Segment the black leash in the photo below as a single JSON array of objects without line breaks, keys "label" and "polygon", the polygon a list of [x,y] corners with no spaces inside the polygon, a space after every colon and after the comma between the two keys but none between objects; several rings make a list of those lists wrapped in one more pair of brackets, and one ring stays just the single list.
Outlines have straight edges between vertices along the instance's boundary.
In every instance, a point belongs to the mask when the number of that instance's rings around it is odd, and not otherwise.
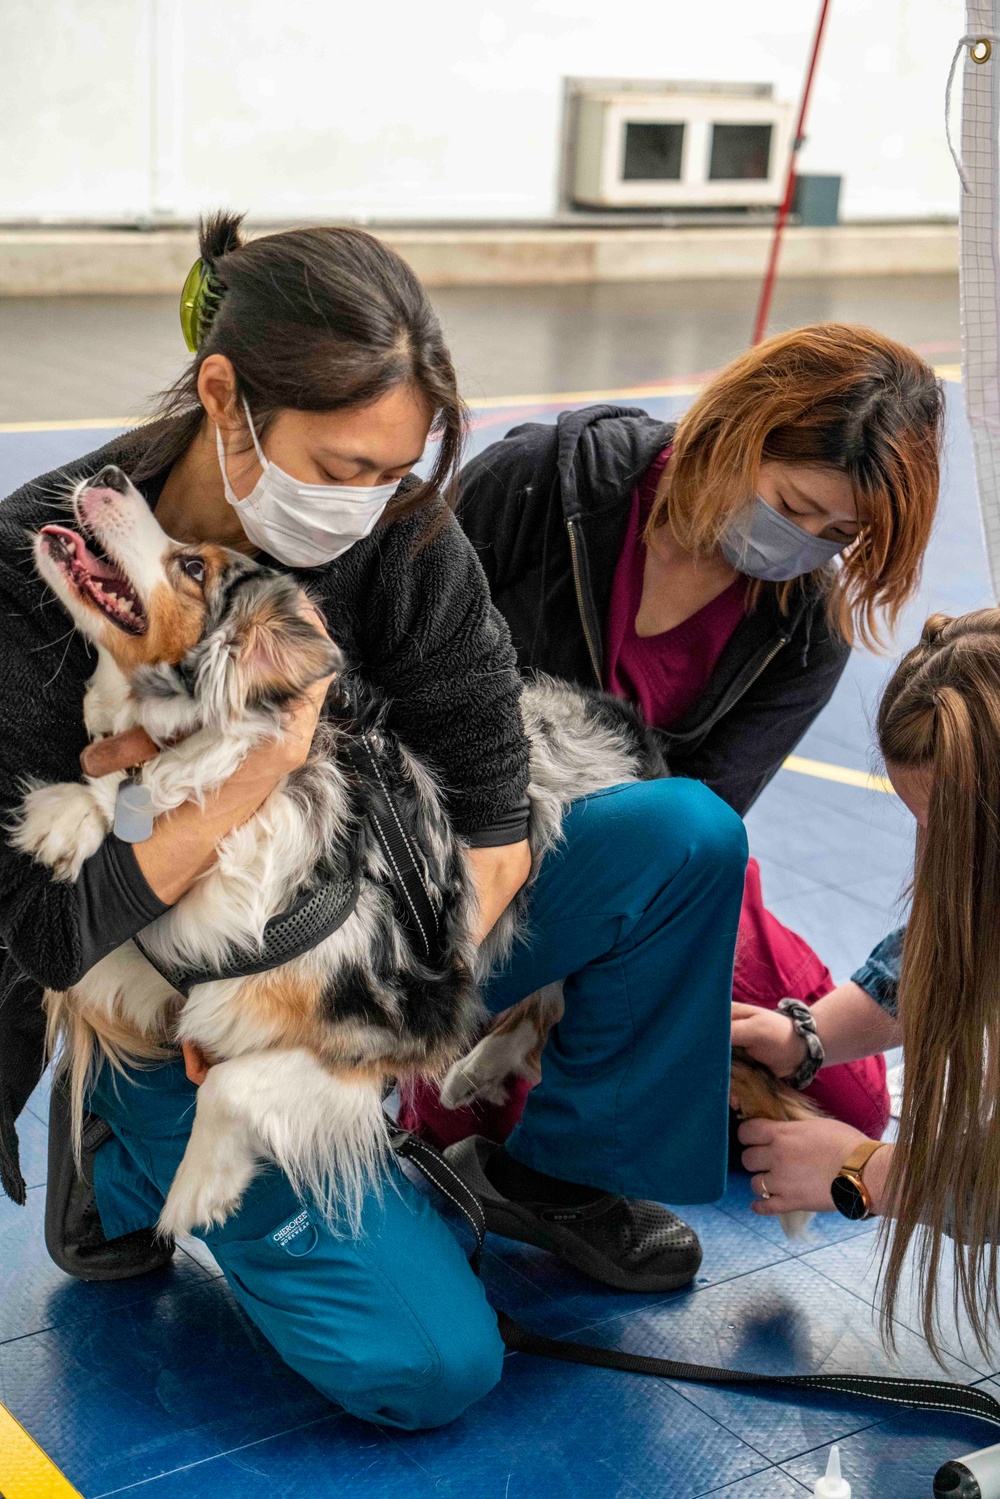
[{"label": "black leash", "polygon": [[[886,1404],[972,1417],[1000,1427],[1000,1402],[986,1391],[945,1381],[874,1375],[767,1375],[676,1361],[546,1337],[522,1326],[503,1311],[495,1309],[503,1344],[511,1351],[578,1364],[680,1381],[768,1390],[832,1394],[869,1399]],[[391,1124],[390,1135],[396,1154],[412,1162],[422,1175],[451,1201],[470,1226],[475,1237],[475,1248],[469,1262],[478,1275],[486,1229],[483,1205],[435,1146]]]}]

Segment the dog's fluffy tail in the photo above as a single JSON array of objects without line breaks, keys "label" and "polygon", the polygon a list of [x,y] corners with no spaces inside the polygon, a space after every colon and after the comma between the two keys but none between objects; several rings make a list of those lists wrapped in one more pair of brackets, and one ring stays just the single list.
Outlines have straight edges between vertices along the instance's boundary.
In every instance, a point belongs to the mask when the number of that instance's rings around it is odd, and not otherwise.
[{"label": "dog's fluffy tail", "polygon": [[46,991],[44,1003],[46,1014],[46,1056],[53,1064],[56,1077],[69,1087],[71,1142],[75,1162],[79,1170],[82,1157],[82,1129],[87,1097],[103,1064],[107,1063],[121,1075],[127,1066],[169,1060],[176,1052],[164,1044],[138,1040],[134,1033],[105,1015],[99,1029],[83,1016],[72,1000],[71,992]]}]

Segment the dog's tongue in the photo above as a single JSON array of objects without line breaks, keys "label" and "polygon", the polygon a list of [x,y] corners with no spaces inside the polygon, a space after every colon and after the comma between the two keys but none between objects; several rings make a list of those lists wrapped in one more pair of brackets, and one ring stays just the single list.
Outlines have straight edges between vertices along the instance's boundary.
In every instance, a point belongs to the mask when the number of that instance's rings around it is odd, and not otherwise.
[{"label": "dog's tongue", "polygon": [[91,552],[82,536],[70,529],[53,523],[42,528],[41,534],[62,540],[73,559],[76,568],[95,582],[107,583],[116,582],[122,585],[127,581],[122,573],[109,562],[99,558]]}]

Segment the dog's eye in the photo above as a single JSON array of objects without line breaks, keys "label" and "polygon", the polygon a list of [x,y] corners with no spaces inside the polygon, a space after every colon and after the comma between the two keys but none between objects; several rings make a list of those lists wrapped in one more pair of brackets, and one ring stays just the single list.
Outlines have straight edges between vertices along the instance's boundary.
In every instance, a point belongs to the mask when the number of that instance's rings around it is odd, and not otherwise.
[{"label": "dog's eye", "polygon": [[180,569],[199,586],[203,585],[206,573],[205,565],[202,559],[196,556],[187,556],[180,559]]}]

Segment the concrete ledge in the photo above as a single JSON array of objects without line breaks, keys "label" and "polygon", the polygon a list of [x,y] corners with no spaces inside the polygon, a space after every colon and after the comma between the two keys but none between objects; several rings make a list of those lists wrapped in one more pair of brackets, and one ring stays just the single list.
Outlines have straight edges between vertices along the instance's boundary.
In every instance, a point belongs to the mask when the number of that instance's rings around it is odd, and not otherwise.
[{"label": "concrete ledge", "polygon": [[[487,284],[551,284],[758,277],[763,272],[772,234],[768,227],[654,228],[540,228],[376,229],[376,233],[400,253],[429,287]],[[91,229],[0,229],[0,295],[178,293],[198,249],[192,229],[159,229],[146,232]],[[958,272],[958,229],[954,224],[849,224],[828,228],[791,227],[787,232],[780,267],[783,277]]]}]

